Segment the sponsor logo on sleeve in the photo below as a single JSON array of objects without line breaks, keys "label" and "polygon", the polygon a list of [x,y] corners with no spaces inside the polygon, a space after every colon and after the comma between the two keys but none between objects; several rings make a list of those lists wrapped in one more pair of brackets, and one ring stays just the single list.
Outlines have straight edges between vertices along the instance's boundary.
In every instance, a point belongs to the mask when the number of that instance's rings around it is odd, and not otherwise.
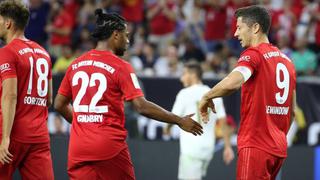
[{"label": "sponsor logo on sleeve", "polygon": [[2,73],[6,71],[11,70],[10,65],[9,63],[3,63],[5,64],[1,64],[0,67],[0,72]]},{"label": "sponsor logo on sleeve", "polygon": [[250,61],[251,57],[247,55],[248,56],[241,56],[238,61],[239,62],[245,61],[248,62]]}]

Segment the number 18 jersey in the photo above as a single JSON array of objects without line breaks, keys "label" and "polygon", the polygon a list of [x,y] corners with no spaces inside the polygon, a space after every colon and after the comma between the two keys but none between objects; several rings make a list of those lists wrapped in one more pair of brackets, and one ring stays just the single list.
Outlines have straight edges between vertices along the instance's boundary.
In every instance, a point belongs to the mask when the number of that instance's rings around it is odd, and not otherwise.
[{"label": "number 18 jersey", "polygon": [[124,127],[125,120],[124,113],[124,100],[128,101],[143,95],[136,77],[130,64],[119,58],[108,51],[91,50],[78,58],[70,65],[60,86],[58,93],[73,100],[73,116],[70,140],[69,149],[69,159],[80,161],[103,160],[109,159],[116,155],[122,150],[127,147],[125,141],[127,133]]},{"label": "number 18 jersey", "polygon": [[[50,57],[43,47],[32,41],[19,39],[15,39],[4,47],[0,49],[0,74],[1,82],[8,78],[17,78],[17,99],[16,112],[11,133],[11,139],[25,143],[37,143],[48,142],[49,140],[47,125],[48,109],[47,105],[48,95],[48,84],[51,79],[51,62]],[[2,113],[0,119],[0,126],[1,124],[0,136],[2,133]],[[2,85],[1,90],[2,92]]]},{"label": "number 18 jersey", "polygon": [[238,135],[238,151],[245,147],[253,147],[258,148],[279,157],[287,157],[287,148],[286,135],[289,130],[292,107],[292,100],[293,92],[296,87],[296,76],[294,66],[290,59],[274,46],[268,43],[263,43],[256,47],[251,47],[244,51],[238,61],[238,66],[244,66],[250,69],[252,76],[242,85],[241,100],[241,118],[240,127]]}]

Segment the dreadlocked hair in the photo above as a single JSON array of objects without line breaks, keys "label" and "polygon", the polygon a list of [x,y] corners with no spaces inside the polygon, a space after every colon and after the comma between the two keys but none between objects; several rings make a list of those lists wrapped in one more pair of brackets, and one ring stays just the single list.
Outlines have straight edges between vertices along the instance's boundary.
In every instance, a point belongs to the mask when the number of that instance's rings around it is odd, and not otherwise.
[{"label": "dreadlocked hair", "polygon": [[117,31],[121,31],[125,29],[126,27],[126,20],[121,16],[115,13],[103,13],[103,10],[101,9],[96,9],[95,11],[95,15],[97,18],[96,22],[96,26],[92,34],[91,35],[94,39],[99,40],[108,39],[115,30]]}]

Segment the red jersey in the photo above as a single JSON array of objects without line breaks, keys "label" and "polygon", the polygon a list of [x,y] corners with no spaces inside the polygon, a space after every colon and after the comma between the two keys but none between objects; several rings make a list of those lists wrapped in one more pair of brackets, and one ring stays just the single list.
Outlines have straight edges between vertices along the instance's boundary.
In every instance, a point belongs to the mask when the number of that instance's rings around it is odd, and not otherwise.
[{"label": "red jersey", "polygon": [[[68,11],[64,10],[60,14],[55,17],[53,24],[54,28],[70,28],[70,30],[73,26],[73,21],[72,17]],[[67,35],[60,35],[56,33],[52,32],[51,43],[53,45],[59,45],[66,44],[70,44],[71,40],[71,33]]]},{"label": "red jersey", "polygon": [[143,18],[143,14],[144,2],[143,0],[132,0],[126,1],[128,0],[123,0],[121,1],[122,15],[127,21],[132,22],[138,23],[142,22]]},{"label": "red jersey", "polygon": [[[153,17],[150,21],[150,33],[154,35],[164,35],[169,33],[173,33],[175,29],[176,23],[174,20],[172,20],[165,15],[161,10],[160,12]],[[174,2],[168,1],[166,5],[168,9],[173,10],[176,8]],[[149,9],[150,10],[154,8],[158,5],[159,2],[156,2],[150,6]]]},{"label": "red jersey", "polygon": [[209,5],[205,5],[204,8],[206,12],[205,15],[205,32],[204,36],[205,40],[209,41],[214,40],[224,40],[226,36],[227,28],[227,9],[226,7],[222,7],[219,9],[215,9],[211,6]]},{"label": "red jersey", "polygon": [[238,151],[246,147],[254,147],[280,157],[286,157],[287,153],[287,146],[286,135],[290,126],[291,111],[292,105],[292,96],[296,86],[296,77],[294,65],[288,57],[282,53],[279,49],[272,45],[267,43],[263,43],[256,47],[250,47],[244,51],[238,61],[238,66],[244,66],[249,68],[252,73],[251,77],[243,84],[241,95],[241,118],[240,127],[238,135]]},{"label": "red jersey", "polygon": [[[51,62],[50,57],[46,51],[46,50],[36,43],[28,40],[14,39],[11,43],[0,49],[0,76],[1,82],[8,78],[17,78],[17,99],[16,112],[11,133],[11,139],[25,143],[37,143],[48,142],[49,140],[47,125],[48,109],[47,105],[48,95],[48,82],[52,79],[51,70]],[[0,127],[2,130],[2,115],[0,115]]]},{"label": "red jersey", "polygon": [[125,122],[124,111],[124,100],[128,101],[138,97],[144,96],[139,86],[138,81],[130,64],[117,57],[110,52],[106,51],[91,50],[78,58],[70,65],[60,86],[58,93],[72,99],[73,101],[73,117],[69,148],[69,158],[73,160],[83,161],[100,160],[104,160],[112,158],[127,146],[125,141],[127,132],[124,126]]}]

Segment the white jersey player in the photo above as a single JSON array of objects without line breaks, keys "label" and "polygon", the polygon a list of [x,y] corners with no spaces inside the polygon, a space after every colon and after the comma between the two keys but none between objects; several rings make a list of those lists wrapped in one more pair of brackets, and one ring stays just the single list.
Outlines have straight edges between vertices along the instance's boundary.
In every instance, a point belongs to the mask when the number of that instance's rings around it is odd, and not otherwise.
[{"label": "white jersey player", "polygon": [[[215,136],[214,130],[216,120],[222,120],[223,128],[226,124],[226,115],[222,98],[217,98],[213,100],[217,114],[210,113],[210,121],[206,124],[202,124],[204,133],[198,137],[193,136],[182,130],[180,132],[180,152],[178,176],[178,180],[201,180],[206,174],[207,168],[214,154]],[[211,89],[206,85],[202,85],[201,78],[202,72],[199,63],[192,62],[185,64],[182,77],[180,79],[185,88],[178,93],[172,110],[173,113],[179,115],[185,115],[194,113],[193,119],[201,123],[200,116],[198,109],[198,104],[204,94],[206,93]],[[230,163],[234,157],[234,154],[230,144],[229,136],[229,132],[225,130],[224,133],[225,146],[224,155],[224,160],[226,164]],[[169,134],[171,126],[169,124],[164,133]]]}]

